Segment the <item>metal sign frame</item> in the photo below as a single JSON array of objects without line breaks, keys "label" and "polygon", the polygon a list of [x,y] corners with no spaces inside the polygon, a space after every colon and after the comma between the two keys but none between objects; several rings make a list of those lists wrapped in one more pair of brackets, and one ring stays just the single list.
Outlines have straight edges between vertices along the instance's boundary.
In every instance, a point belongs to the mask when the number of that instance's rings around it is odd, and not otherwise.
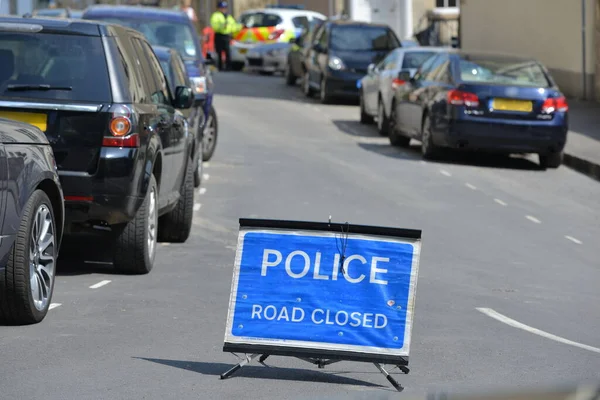
[{"label": "metal sign frame", "polygon": [[[337,223],[256,219],[241,218],[239,221],[240,231],[265,230],[300,231],[313,231],[321,233],[364,235],[369,237],[373,240],[380,238],[384,241],[386,237],[391,240],[406,239],[414,248],[411,268],[413,272],[410,282],[407,313],[411,318],[407,318],[405,330],[406,349],[404,354],[387,354],[383,352],[378,353],[376,348],[345,351],[337,349],[323,349],[316,343],[311,346],[304,343],[299,344],[290,342],[281,345],[267,344],[260,344],[266,340],[250,340],[243,338],[238,340],[231,334],[236,303],[240,263],[243,250],[243,232],[240,233],[236,255],[236,260],[231,287],[229,308],[223,352],[251,354],[238,364],[220,376],[225,379],[260,355],[259,363],[263,363],[270,355],[295,357],[317,365],[320,369],[326,365],[341,361],[369,362],[375,364],[398,391],[404,389],[387,372],[381,364],[395,365],[406,374],[410,373],[408,367],[409,359],[408,355],[412,331],[412,317],[414,313],[414,297],[416,293],[422,234],[421,230],[346,224]],[[332,347],[328,345],[320,345],[324,347]]]}]

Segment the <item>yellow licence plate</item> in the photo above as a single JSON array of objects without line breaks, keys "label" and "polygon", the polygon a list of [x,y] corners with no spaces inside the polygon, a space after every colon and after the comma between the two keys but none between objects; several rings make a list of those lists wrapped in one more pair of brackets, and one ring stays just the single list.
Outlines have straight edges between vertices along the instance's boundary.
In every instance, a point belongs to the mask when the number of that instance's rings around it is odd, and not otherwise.
[{"label": "yellow licence plate", "polygon": [[46,131],[47,127],[47,115],[42,113],[13,112],[11,111],[0,111],[0,118],[4,118],[18,121],[27,123],[35,126],[44,132]]},{"label": "yellow licence plate", "polygon": [[492,106],[493,110],[504,111],[530,112],[532,112],[533,107],[531,101],[520,100],[508,99],[493,99]]},{"label": "yellow licence plate", "polygon": [[246,54],[248,50],[249,49],[239,49],[239,53],[242,54]]}]

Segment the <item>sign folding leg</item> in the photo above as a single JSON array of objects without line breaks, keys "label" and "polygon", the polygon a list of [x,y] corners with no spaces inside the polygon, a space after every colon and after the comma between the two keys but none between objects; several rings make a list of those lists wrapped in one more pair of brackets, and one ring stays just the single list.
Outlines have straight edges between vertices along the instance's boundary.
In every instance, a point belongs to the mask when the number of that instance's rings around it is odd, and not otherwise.
[{"label": "sign folding leg", "polygon": [[[374,364],[379,370],[387,379],[394,387],[398,392],[402,392],[404,389],[394,378],[394,377],[389,374],[382,365],[378,363],[374,363]],[[402,371],[406,373],[404,370]]]},{"label": "sign folding leg", "polygon": [[[220,375],[221,380],[231,377],[236,372],[244,366],[248,364],[258,357],[260,356],[258,362],[264,365],[264,361],[269,357],[269,354],[262,354],[254,353],[256,354],[245,355],[245,358],[232,368]],[[297,358],[315,365],[320,369],[322,369],[326,366],[342,361],[338,359],[325,359],[305,357],[295,357]],[[384,367],[379,363],[373,363],[398,392],[402,392],[404,389]],[[398,365],[399,369],[407,375],[409,371],[408,367]]]}]

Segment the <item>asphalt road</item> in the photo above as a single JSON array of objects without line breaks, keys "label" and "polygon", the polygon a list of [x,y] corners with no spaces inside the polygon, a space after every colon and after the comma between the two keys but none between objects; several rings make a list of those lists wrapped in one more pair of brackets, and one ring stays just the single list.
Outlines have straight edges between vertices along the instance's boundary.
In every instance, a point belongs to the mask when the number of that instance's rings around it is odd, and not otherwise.
[{"label": "asphalt road", "polygon": [[[359,125],[357,105],[324,106],[304,98],[299,89],[285,86],[282,78],[229,73],[218,75],[216,105],[221,127],[216,155],[206,167],[202,193],[197,190],[193,235],[184,245],[160,245],[155,268],[149,276],[113,275],[110,266],[73,261],[61,263],[53,302],[59,304],[40,325],[21,327],[0,327],[0,392],[5,399],[196,399],[282,399],[396,397],[396,393],[373,365],[346,362],[319,369],[296,359],[273,357],[267,361],[271,368],[256,365],[245,367],[232,379],[222,382],[217,377],[237,361],[222,348],[239,216],[326,221],[331,214],[334,221],[423,229],[423,243],[410,362],[411,374],[397,376],[409,395],[444,389],[526,388],[575,383],[598,378],[600,367],[600,229],[600,184],[568,169],[540,171],[535,163],[525,158],[484,159],[460,157],[441,162],[422,162],[417,147],[406,151],[390,147],[386,138],[379,137],[374,127]],[[489,309],[540,331],[526,331],[492,318],[477,308]],[[98,254],[84,253],[87,261],[101,261],[102,244],[94,243]],[[543,337],[544,331],[558,337]],[[576,343],[560,342],[561,337]]]}]

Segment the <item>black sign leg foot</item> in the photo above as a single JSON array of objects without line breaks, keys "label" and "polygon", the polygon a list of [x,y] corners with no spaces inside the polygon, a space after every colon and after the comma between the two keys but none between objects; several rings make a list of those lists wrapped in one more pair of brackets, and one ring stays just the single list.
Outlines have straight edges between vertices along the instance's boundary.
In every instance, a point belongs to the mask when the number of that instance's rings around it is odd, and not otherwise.
[{"label": "black sign leg foot", "polygon": [[379,370],[387,379],[394,387],[398,392],[402,392],[404,389],[388,372],[384,369],[382,365],[378,363],[374,363],[374,364]]},{"label": "black sign leg foot", "polygon": [[220,375],[220,378],[223,379],[229,378],[231,376],[240,369],[244,366],[248,364],[254,359],[260,355],[261,354],[251,354],[250,356],[246,356],[246,358],[226,372]]},{"label": "black sign leg foot", "polygon": [[267,354],[263,354],[259,359],[258,363],[264,364],[264,361],[266,361],[266,359],[270,356]]}]

